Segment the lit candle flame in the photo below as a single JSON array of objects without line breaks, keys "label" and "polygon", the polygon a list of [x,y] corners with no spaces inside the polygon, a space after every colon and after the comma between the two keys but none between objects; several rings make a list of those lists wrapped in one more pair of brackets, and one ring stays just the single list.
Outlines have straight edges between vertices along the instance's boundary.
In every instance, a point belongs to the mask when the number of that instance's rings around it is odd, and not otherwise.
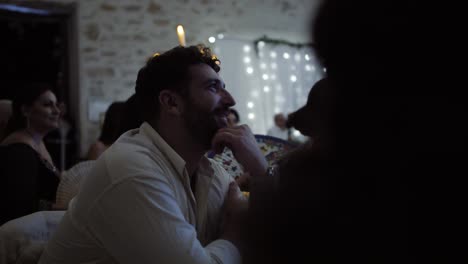
[{"label": "lit candle flame", "polygon": [[179,43],[181,46],[185,46],[186,45],[185,38],[185,34],[184,29],[182,25],[178,25],[177,28],[177,33],[179,41]]}]

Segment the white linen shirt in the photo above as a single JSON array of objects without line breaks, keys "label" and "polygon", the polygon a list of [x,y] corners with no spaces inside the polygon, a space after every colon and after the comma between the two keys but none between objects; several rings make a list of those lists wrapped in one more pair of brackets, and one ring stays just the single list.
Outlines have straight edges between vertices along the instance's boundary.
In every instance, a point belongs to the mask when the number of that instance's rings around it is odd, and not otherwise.
[{"label": "white linen shirt", "polygon": [[96,162],[94,167],[85,180],[77,196],[71,201],[68,209],[57,231],[47,245],[39,263],[140,263],[241,263],[241,258],[238,250],[230,241],[218,239],[222,208],[231,178],[223,168],[212,160],[203,159],[197,171],[198,178],[195,189],[195,198],[191,190],[189,176],[185,167],[185,162],[161,137],[148,123],[143,123],[139,129],[130,130],[121,136]]},{"label": "white linen shirt", "polygon": [[288,140],[289,134],[289,130],[287,129],[282,129],[277,126],[274,126],[267,131],[267,135],[271,136],[285,140]]}]

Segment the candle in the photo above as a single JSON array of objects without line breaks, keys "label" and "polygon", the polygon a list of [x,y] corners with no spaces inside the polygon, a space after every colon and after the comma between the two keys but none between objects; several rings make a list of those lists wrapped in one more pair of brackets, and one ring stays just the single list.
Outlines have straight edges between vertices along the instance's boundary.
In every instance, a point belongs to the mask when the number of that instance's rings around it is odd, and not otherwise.
[{"label": "candle", "polygon": [[182,25],[178,25],[177,28],[177,33],[179,41],[179,43],[181,46],[185,46],[186,45],[185,40],[185,34],[184,29]]}]

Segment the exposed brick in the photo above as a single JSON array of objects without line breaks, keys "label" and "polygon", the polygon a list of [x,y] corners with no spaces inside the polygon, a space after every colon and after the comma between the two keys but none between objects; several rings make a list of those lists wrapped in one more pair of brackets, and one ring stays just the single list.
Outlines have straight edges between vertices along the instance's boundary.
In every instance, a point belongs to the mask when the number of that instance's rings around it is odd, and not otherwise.
[{"label": "exposed brick", "polygon": [[147,11],[151,14],[156,14],[161,12],[162,10],[161,4],[160,6],[159,4],[154,2],[150,2],[148,6]]},{"label": "exposed brick", "polygon": [[111,12],[116,10],[117,8],[116,6],[111,4],[106,3],[102,3],[104,4],[101,4],[100,9],[104,11],[109,11]]}]

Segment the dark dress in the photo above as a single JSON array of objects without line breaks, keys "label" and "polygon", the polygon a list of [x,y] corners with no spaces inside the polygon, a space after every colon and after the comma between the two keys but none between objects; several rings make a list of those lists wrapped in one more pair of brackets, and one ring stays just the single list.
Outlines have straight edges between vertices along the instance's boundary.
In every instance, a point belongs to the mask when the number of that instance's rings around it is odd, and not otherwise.
[{"label": "dark dress", "polygon": [[29,145],[22,143],[15,143],[9,145],[0,147],[0,225],[12,219],[27,215],[37,211],[50,209],[50,205],[55,202],[56,191],[59,183],[59,177],[50,164],[43,160],[39,154]]}]

